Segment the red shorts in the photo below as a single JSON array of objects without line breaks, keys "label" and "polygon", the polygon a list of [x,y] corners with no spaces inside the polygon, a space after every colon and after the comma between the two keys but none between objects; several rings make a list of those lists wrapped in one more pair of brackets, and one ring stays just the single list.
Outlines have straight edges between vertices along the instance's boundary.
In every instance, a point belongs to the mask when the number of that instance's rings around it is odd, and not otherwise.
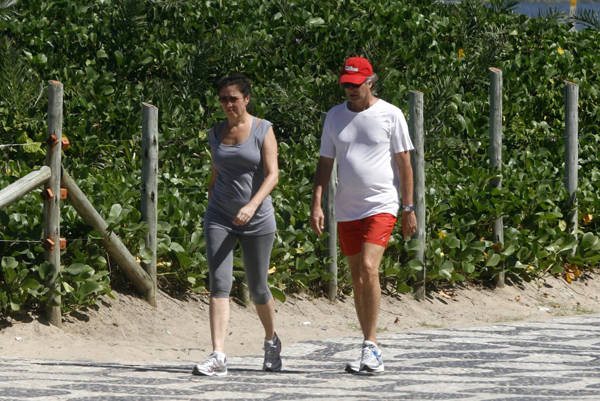
[{"label": "red shorts", "polygon": [[358,220],[350,221],[338,222],[338,236],[342,253],[346,256],[354,255],[361,252],[363,243],[367,242],[386,247],[396,222],[396,217],[388,213],[381,213]]}]

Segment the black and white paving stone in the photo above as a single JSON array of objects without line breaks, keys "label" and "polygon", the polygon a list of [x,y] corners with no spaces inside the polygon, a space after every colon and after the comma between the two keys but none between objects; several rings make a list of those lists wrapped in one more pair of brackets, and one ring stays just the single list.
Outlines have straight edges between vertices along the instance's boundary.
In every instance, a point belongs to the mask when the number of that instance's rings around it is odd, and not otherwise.
[{"label": "black and white paving stone", "polygon": [[379,336],[384,355],[386,373],[374,376],[352,375],[344,372],[345,363],[358,358],[360,351],[360,338],[350,338],[313,341],[284,346],[284,371],[276,374],[261,372],[262,356],[229,358],[228,375],[223,377],[202,377],[190,375],[194,361],[153,364],[98,363],[83,361],[28,360],[0,357],[0,401],[38,400],[117,401],[195,400],[365,400],[550,401],[600,400],[600,315],[565,318],[535,323],[520,323],[461,329],[425,330]]}]

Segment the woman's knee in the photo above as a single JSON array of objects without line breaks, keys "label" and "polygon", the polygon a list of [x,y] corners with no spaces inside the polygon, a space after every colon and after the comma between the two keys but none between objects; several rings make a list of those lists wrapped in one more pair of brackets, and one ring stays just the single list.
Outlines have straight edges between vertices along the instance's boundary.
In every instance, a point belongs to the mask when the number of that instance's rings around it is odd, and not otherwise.
[{"label": "woman's knee", "polygon": [[254,304],[258,305],[262,305],[266,304],[271,300],[272,296],[270,290],[266,289],[267,290],[251,291],[250,294],[251,298]]}]

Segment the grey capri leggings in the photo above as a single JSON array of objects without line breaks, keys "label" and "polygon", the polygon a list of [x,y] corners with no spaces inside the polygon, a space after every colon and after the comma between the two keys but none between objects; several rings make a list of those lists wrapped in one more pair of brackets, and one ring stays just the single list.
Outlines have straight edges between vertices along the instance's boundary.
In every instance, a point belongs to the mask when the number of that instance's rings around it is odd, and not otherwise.
[{"label": "grey capri leggings", "polygon": [[238,239],[241,246],[245,272],[250,295],[253,302],[260,305],[265,304],[272,298],[267,279],[271,252],[274,240],[275,233],[254,236],[248,235],[241,235],[229,232],[224,229],[215,227],[210,227],[205,230],[207,257],[209,269],[209,282],[211,296],[217,298],[228,298],[231,292],[233,277],[233,252]]}]

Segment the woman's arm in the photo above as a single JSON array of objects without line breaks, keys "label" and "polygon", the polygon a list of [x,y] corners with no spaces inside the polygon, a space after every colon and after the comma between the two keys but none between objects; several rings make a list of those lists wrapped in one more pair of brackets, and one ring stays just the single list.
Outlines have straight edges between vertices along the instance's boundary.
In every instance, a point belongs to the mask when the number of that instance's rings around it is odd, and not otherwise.
[{"label": "woman's arm", "polygon": [[270,127],[264,139],[261,151],[263,162],[264,179],[258,190],[246,205],[241,208],[235,218],[233,223],[237,225],[246,225],[254,215],[258,207],[277,185],[279,176],[277,143],[275,135],[272,127]]}]

